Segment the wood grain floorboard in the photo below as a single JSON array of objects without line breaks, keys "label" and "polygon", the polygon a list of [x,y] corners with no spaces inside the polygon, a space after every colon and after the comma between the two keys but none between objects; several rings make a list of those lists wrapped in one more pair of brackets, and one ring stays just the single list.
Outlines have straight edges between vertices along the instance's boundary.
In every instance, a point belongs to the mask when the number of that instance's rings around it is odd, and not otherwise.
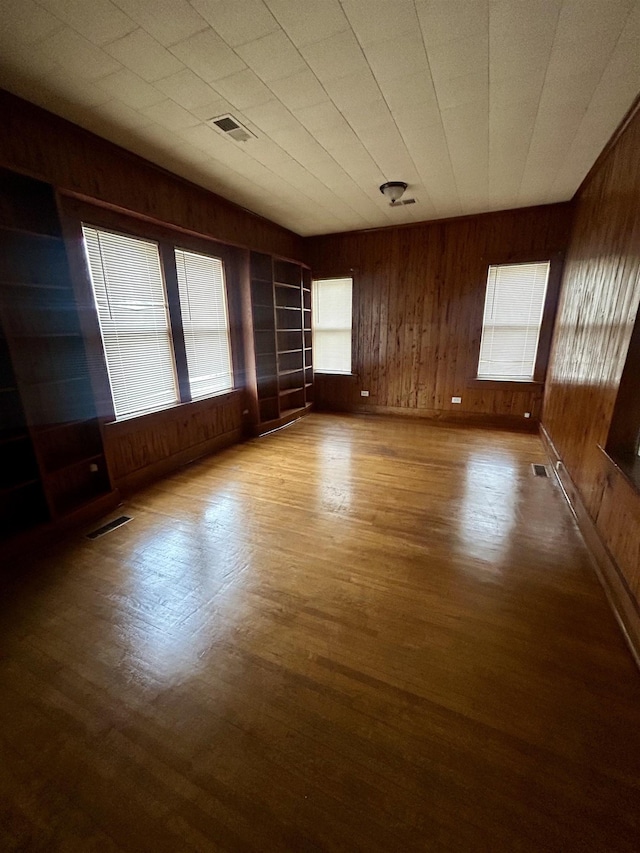
[{"label": "wood grain floorboard", "polygon": [[638,851],[640,809],[640,679],[593,572],[587,552],[555,481],[533,478],[530,463],[545,461],[538,437],[380,417],[317,414],[278,432],[223,451],[137,493],[123,508],[134,521],[95,541],[78,537],[5,569],[0,607],[0,849],[12,851],[523,851]]}]

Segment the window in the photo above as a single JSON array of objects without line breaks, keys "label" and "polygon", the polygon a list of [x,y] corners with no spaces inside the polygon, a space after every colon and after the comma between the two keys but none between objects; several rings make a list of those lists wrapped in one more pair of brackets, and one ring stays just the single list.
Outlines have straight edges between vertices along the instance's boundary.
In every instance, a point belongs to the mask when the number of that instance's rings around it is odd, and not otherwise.
[{"label": "window", "polygon": [[233,384],[228,318],[223,264],[220,259],[179,249],[175,249],[175,254],[181,311],[190,387],[192,396],[199,397],[231,389]]},{"label": "window", "polygon": [[489,267],[478,371],[478,379],[488,379],[529,381],[533,380],[548,282],[550,261],[545,262],[493,265]]},{"label": "window", "polygon": [[352,278],[317,279],[313,283],[313,338],[314,368],[315,372],[350,374],[352,369],[351,353],[352,345]]},{"label": "window", "polygon": [[638,376],[640,372],[640,312],[638,310],[632,332],[621,377],[606,444],[606,451],[632,483],[636,489],[640,491],[640,395],[638,391]]},{"label": "window", "polygon": [[157,243],[103,231],[82,225],[91,278],[97,308],[116,418],[154,410],[178,402],[178,393],[166,296]]},{"label": "window", "polygon": [[224,268],[220,258],[176,247],[163,239],[158,242],[120,234],[83,224],[83,235],[104,350],[115,418],[120,419],[159,410],[175,404],[231,390],[234,385]]}]

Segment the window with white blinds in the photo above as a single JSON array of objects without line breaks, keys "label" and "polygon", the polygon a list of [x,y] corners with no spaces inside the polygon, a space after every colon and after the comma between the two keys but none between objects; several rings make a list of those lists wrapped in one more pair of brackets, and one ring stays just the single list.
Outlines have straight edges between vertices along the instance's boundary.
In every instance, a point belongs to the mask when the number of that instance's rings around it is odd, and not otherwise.
[{"label": "window with white blinds", "polygon": [[331,279],[318,279],[313,282],[313,355],[315,372],[350,374],[352,369],[351,353],[352,349],[352,278],[335,278]]},{"label": "window with white blinds", "polygon": [[232,389],[233,379],[225,282],[223,265],[220,259],[175,248],[176,266],[190,389],[194,398]]},{"label": "window with white blinds", "polygon": [[549,274],[550,262],[541,262],[489,266],[478,371],[478,378],[504,380],[533,380]]},{"label": "window with white blinds", "polygon": [[161,268],[157,243],[100,230],[83,224],[83,232],[91,279],[96,302],[116,418],[120,418],[161,408],[179,401],[165,288]]}]

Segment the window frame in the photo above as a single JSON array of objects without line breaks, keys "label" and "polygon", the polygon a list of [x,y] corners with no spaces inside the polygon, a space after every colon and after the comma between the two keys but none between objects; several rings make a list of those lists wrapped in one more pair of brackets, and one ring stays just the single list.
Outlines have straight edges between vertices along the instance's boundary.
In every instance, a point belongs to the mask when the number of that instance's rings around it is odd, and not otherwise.
[{"label": "window frame", "polygon": [[[313,363],[314,375],[317,374],[324,376],[354,376],[355,350],[354,322],[355,316],[354,306],[355,288],[356,286],[354,273],[351,269],[347,274],[327,274],[323,275],[319,274],[313,275],[311,282],[312,298],[312,329]],[[315,327],[316,317],[317,313],[315,309],[315,286],[318,281],[344,280],[348,278],[351,282],[351,323],[350,346],[350,367],[349,371],[332,371],[319,369],[316,364]]]},{"label": "window frame", "polygon": [[[164,340],[166,333],[167,353],[172,375],[175,398],[163,404],[138,408],[118,415],[116,410],[113,387],[114,366],[109,361],[106,354],[105,333],[97,302],[98,295],[90,272],[90,278],[95,309],[100,327],[101,344],[103,348],[104,358],[114,411],[115,420],[120,421],[143,416],[167,408],[171,408],[181,402],[181,397],[174,346],[175,337],[163,265],[163,261],[158,242],[147,238],[135,236],[117,231],[96,226],[88,222],[82,222],[83,240],[88,266],[88,253],[84,229],[95,231],[99,239],[101,234],[108,234],[128,240],[155,246],[157,253],[158,266],[162,290],[164,314],[166,325],[162,327]],[[121,339],[122,328],[116,332],[116,338]],[[105,279],[105,292],[108,299],[109,289]],[[139,335],[139,326],[136,326],[136,334]]]},{"label": "window frame", "polygon": [[[187,370],[187,376],[189,380],[189,393],[192,400],[208,399],[227,393],[233,389],[235,382],[234,363],[231,342],[230,321],[228,299],[226,270],[224,260],[211,252],[196,251],[176,243],[173,247],[173,261],[176,266],[176,278],[178,285],[178,302],[180,306],[180,331],[184,346]],[[188,360],[186,353],[186,347],[185,326],[182,317],[182,305],[180,297],[179,283],[177,279],[177,268],[176,255],[178,251],[219,261],[221,265],[222,293],[223,310],[226,321],[226,338],[228,349],[231,386],[220,390],[194,394],[189,375]]]},{"label": "window frame", "polygon": [[[242,250],[188,230],[163,224],[149,218],[122,213],[118,210],[90,203],[76,197],[61,194],[60,201],[61,222],[70,263],[89,363],[91,379],[99,418],[103,424],[116,423],[154,416],[181,406],[220,398],[238,391],[244,371],[244,357],[241,320],[240,274],[242,263]],[[82,227],[83,222],[90,227],[114,232],[124,236],[158,243],[169,314],[179,401],[157,409],[119,417],[115,415],[100,327],[84,245]],[[192,398],[190,390],[174,249],[176,248],[217,258],[223,262],[225,293],[227,308],[233,385],[232,389]]]},{"label": "window frame", "polygon": [[[521,390],[527,387],[544,385],[549,362],[554,326],[557,310],[564,257],[564,252],[551,253],[512,253],[505,255],[482,258],[482,286],[478,288],[472,350],[473,375],[469,377],[466,383],[468,387],[485,388],[499,388],[505,390]],[[477,375],[479,363],[489,268],[495,266],[549,262],[549,274],[534,368],[533,379],[516,379],[482,378]]]},{"label": "window frame", "polygon": [[637,377],[640,370],[640,308],[638,308],[616,396],[605,447],[600,448],[603,452],[622,473],[633,488],[640,493],[640,396],[638,392]]}]

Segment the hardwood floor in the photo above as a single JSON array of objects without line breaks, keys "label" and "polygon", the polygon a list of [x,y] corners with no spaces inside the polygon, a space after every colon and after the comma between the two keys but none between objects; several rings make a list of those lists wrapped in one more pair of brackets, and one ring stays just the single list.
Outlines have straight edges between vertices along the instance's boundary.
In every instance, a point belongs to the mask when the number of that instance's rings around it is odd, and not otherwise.
[{"label": "hardwood floor", "polygon": [[606,602],[566,505],[554,480],[534,479],[529,463],[546,461],[537,436],[434,426],[421,421],[317,414],[272,435],[224,451],[140,492],[122,508],[134,521],[94,542],[78,537],[42,556],[11,567],[0,602],[0,797],[0,849],[14,851],[470,851],[638,851],[640,804],[640,678]]}]

